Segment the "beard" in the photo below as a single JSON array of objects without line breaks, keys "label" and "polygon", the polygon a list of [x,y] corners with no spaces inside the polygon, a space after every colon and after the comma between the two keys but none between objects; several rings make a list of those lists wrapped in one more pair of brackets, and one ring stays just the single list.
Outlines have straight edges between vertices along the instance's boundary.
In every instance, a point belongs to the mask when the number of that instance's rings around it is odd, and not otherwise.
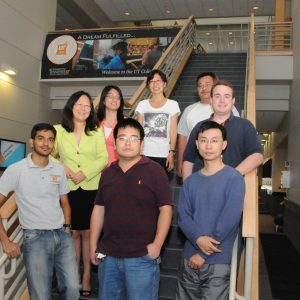
[{"label": "beard", "polygon": [[38,149],[37,147],[33,146],[33,151],[38,155],[42,157],[48,157],[50,154],[52,150],[52,149],[49,148],[47,152],[45,152],[46,150],[44,152]]}]

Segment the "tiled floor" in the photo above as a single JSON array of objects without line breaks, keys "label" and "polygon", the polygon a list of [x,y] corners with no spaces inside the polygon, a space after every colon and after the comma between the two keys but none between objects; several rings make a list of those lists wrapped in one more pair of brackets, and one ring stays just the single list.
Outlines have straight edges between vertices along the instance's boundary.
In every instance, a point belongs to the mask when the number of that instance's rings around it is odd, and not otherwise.
[{"label": "tiled floor", "polygon": [[[273,300],[267,271],[264,256],[261,245],[260,244],[259,255],[259,299],[262,300]],[[262,233],[271,233],[276,234],[275,229],[275,227],[273,223],[273,217],[270,215],[265,215],[265,214],[259,216],[259,232]]]}]

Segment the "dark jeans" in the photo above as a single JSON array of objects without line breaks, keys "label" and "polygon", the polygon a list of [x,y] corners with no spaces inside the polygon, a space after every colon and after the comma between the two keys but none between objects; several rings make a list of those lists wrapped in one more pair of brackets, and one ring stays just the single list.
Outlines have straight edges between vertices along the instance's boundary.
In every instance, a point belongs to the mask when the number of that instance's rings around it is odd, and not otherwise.
[{"label": "dark jeans", "polygon": [[230,265],[226,264],[217,264],[213,265],[205,264],[199,269],[191,269],[188,265],[188,260],[182,259],[180,268],[178,273],[176,293],[176,300],[183,300],[187,299],[194,300],[228,300],[230,277]]}]

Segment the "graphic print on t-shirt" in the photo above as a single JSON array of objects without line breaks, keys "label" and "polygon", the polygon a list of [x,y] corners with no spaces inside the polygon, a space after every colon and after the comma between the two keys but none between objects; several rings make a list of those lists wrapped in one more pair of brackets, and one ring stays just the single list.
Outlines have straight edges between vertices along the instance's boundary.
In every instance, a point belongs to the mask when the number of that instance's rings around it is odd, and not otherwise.
[{"label": "graphic print on t-shirt", "polygon": [[167,138],[167,127],[169,115],[168,113],[145,113],[144,116],[144,125],[145,137],[156,137]]}]

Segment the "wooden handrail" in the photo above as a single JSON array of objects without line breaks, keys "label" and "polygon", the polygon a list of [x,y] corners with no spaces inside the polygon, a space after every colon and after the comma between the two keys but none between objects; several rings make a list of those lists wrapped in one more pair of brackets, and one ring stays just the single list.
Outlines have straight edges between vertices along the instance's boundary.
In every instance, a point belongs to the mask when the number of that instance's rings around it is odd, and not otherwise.
[{"label": "wooden handrail", "polygon": [[165,91],[166,96],[169,97],[171,94],[185,66],[188,61],[191,54],[192,54],[193,48],[194,47],[190,47],[186,53],[179,66],[178,67],[176,72],[172,79],[169,81],[167,87]]},{"label": "wooden handrail", "polygon": [[[258,264],[259,262],[258,258],[259,254],[258,235],[258,184],[255,170],[245,175],[246,191],[243,212],[243,223],[242,236],[248,238],[254,238],[253,246],[252,269],[252,277],[251,300],[258,300],[259,298],[258,292],[259,282]],[[254,34],[254,15],[251,14],[250,30],[248,56],[248,73],[247,106],[246,115],[247,119],[251,121],[254,126],[256,125],[256,58]]]},{"label": "wooden handrail", "polygon": [[[160,68],[166,61],[171,52],[178,42],[182,37],[188,27],[194,22],[194,19],[191,15],[188,20],[187,24],[184,25],[170,45],[158,61],[153,68],[154,69],[160,69]],[[134,94],[130,100],[126,103],[128,107],[133,107],[138,100],[141,96],[147,87],[146,83],[146,79],[145,79]],[[166,90],[166,96],[168,97],[171,93],[174,86],[178,79],[181,72],[177,74],[176,78],[174,78],[174,82],[176,82],[172,85],[170,85],[170,88]],[[190,53],[192,52],[192,44]]]},{"label": "wooden handrail", "polygon": [[15,195],[13,193],[5,202],[1,207],[0,210],[0,215],[2,219],[7,219],[11,217],[17,209],[17,207],[15,199]]},{"label": "wooden handrail", "polygon": [[[243,218],[243,237],[253,237],[257,236],[256,219],[257,219],[256,202],[252,199],[257,199],[257,195],[256,172],[254,171],[245,176],[246,186],[246,192],[244,209]],[[247,119],[251,121],[254,126],[256,125],[256,67],[255,54],[254,31],[254,18],[251,14],[250,35],[249,43],[248,66],[248,78],[247,101],[247,108],[246,115]]]},{"label": "wooden handrail", "polygon": [[[194,17],[190,16],[187,22],[181,29],[172,42],[160,58],[153,68],[154,69],[160,69],[166,62],[171,52],[178,42],[182,37],[188,27],[194,22]],[[165,92],[167,97],[169,97],[187,61],[193,50],[192,44],[189,49],[186,51],[185,55],[182,60],[171,80],[169,81],[168,86]],[[132,108],[145,91],[147,87],[146,82],[146,78],[139,86],[134,94],[129,101],[125,101],[125,107]],[[100,92],[93,101],[94,106],[96,109],[99,104],[100,98]],[[147,28],[156,29],[161,27],[144,27]],[[167,28],[176,28],[180,26],[172,26]],[[124,29],[130,29],[129,27]],[[105,30],[110,30],[109,28]],[[162,27],[165,29],[166,27]],[[116,28],[113,29],[116,30]]]}]

